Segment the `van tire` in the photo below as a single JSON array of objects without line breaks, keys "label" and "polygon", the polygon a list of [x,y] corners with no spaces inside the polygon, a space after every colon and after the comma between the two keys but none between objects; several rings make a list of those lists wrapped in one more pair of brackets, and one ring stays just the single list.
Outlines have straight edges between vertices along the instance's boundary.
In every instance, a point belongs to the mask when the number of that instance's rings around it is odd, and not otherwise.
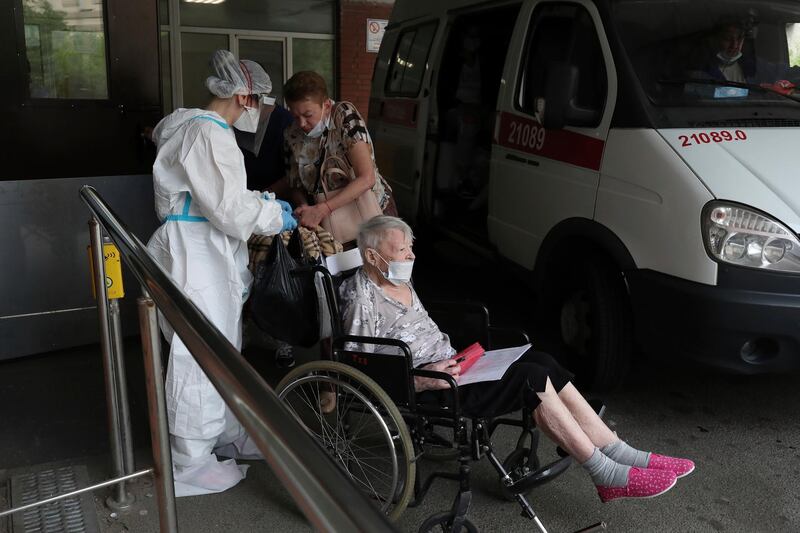
[{"label": "van tire", "polygon": [[560,283],[555,284],[557,296],[549,301],[555,304],[555,317],[565,362],[576,374],[576,380],[585,387],[598,391],[613,389],[623,382],[629,369],[633,348],[632,318],[627,293],[621,271],[603,255],[596,253],[580,262],[573,256],[560,270]]}]

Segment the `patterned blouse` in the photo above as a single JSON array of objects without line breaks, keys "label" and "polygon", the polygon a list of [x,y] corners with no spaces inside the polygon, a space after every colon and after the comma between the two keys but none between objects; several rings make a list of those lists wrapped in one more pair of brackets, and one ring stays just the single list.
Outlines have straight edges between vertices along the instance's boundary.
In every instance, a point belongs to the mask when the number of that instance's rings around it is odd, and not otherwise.
[{"label": "patterned blouse", "polygon": [[[315,190],[319,174],[319,168],[322,162],[320,153],[326,145],[329,156],[337,156],[349,162],[348,153],[351,147],[358,142],[364,142],[368,144],[376,178],[376,182],[372,189],[382,210],[385,210],[390,197],[391,189],[379,172],[375,163],[373,144],[364,120],[354,106],[348,102],[335,103],[331,101],[332,111],[323,134],[317,138],[308,138],[296,121],[284,130],[286,166],[289,170],[288,177],[290,186],[304,190],[311,196],[322,190]],[[335,178],[327,183],[328,190],[336,190],[347,185],[349,179],[339,174],[331,174]]]},{"label": "patterned blouse", "polygon": [[[363,269],[359,270],[343,283],[339,290],[344,329],[345,334],[398,339],[404,341],[411,349],[414,367],[449,358],[456,354],[456,350],[451,346],[448,335],[441,332],[422,305],[414,289],[409,284],[412,294],[412,302],[410,308],[387,296],[366,274]],[[377,353],[396,353],[396,348],[384,346],[364,347]]]}]

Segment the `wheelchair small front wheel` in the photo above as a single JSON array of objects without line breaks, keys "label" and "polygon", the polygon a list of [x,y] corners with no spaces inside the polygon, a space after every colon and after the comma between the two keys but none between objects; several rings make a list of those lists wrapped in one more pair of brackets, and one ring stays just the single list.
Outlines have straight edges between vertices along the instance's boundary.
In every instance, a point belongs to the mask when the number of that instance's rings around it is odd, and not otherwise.
[{"label": "wheelchair small front wheel", "polygon": [[295,368],[282,379],[275,391],[279,397],[336,462],[345,469],[352,480],[391,520],[396,520],[406,508],[413,492],[416,474],[412,440],[401,414],[392,400],[380,386],[362,372],[342,363],[331,361],[314,361]]},{"label": "wheelchair small front wheel", "polygon": [[425,520],[418,530],[419,533],[477,533],[478,529],[470,520],[465,517],[463,517],[461,526],[454,530],[452,524],[453,520],[452,513],[446,512],[432,515]]}]

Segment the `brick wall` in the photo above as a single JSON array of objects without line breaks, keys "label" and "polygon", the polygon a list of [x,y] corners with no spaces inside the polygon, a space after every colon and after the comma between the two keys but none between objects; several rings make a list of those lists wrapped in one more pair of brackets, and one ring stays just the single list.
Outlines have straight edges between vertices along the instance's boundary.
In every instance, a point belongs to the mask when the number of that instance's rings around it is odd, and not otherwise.
[{"label": "brick wall", "polygon": [[366,52],[366,22],[368,18],[381,19],[389,19],[393,6],[394,0],[379,0],[375,1],[357,0],[340,0],[338,43],[339,70],[338,91],[338,99],[352,102],[363,116],[367,120],[372,73],[377,53]]}]

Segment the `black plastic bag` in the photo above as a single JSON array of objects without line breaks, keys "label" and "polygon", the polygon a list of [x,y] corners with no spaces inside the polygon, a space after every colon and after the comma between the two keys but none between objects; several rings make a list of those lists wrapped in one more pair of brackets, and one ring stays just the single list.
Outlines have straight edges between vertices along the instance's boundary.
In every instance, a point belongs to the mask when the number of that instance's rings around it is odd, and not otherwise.
[{"label": "black plastic bag", "polygon": [[[302,259],[298,261],[291,256],[281,238],[276,235],[272,242],[267,258],[256,268],[252,294],[250,298],[250,308],[253,320],[259,328],[274,338],[292,345],[309,347],[318,342],[320,329],[318,315],[316,291],[312,272],[291,273],[296,269],[308,266]],[[296,235],[292,235],[291,245]]]},{"label": "black plastic bag", "polygon": [[299,228],[297,228],[293,231],[286,247],[287,251],[291,257],[300,263],[306,264],[311,262],[307,258]]}]

